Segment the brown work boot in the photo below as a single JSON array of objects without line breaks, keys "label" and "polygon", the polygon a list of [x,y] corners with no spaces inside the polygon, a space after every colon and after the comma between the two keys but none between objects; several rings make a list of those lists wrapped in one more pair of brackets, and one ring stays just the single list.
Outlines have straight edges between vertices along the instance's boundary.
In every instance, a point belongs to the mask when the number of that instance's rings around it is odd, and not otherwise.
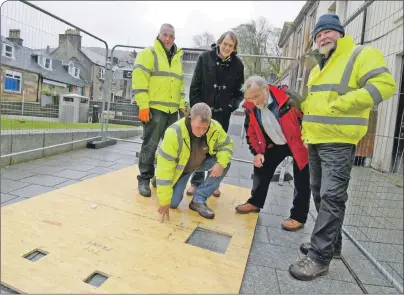
[{"label": "brown work boot", "polygon": [[296,220],[289,218],[283,222],[282,227],[284,230],[291,231],[295,231],[305,226],[304,225],[304,224],[299,222]]},{"label": "brown work boot", "polygon": [[192,185],[191,186],[186,192],[187,197],[188,196],[191,196],[195,193],[196,187]]},{"label": "brown work boot", "polygon": [[257,213],[260,212],[260,208],[257,207],[249,203],[245,203],[240,205],[238,205],[235,209],[238,213],[245,214],[249,214],[247,213],[253,212]]},{"label": "brown work boot", "polygon": [[220,197],[221,193],[219,190],[220,189],[216,189],[214,193],[212,195],[215,197]]}]

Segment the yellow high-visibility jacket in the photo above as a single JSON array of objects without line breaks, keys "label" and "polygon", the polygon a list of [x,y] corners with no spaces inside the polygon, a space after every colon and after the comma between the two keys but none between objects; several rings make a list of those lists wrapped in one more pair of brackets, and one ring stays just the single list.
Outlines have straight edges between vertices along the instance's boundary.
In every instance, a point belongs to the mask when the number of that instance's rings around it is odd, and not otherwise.
[{"label": "yellow high-visibility jacket", "polygon": [[153,108],[168,113],[172,113],[185,108],[185,99],[184,76],[182,61],[183,50],[177,48],[175,55],[172,58],[170,66],[165,50],[158,39],[156,39],[153,47],[146,48],[139,52],[135,59],[132,77],[132,88],[134,92],[134,98],[140,110],[148,108]]},{"label": "yellow high-visibility jacket", "polygon": [[349,35],[337,40],[337,47],[321,71],[318,64],[311,72],[308,81],[309,93],[302,105],[302,110],[304,114],[302,126],[302,139],[308,144],[331,143],[342,143],[357,144],[367,132],[369,115],[372,107],[389,98],[395,93],[397,87],[394,79],[387,68],[383,54],[378,50],[369,46],[356,46],[353,40]]},{"label": "yellow high-visibility jacket", "polygon": [[[171,204],[172,195],[174,186],[181,176],[190,156],[190,149],[191,145],[189,132],[186,126],[185,117],[178,121],[167,128],[162,142],[157,152],[156,182],[157,186],[157,195],[161,206],[165,206]],[[218,122],[212,119],[211,123],[206,135],[207,142],[209,150],[209,155],[215,155],[219,164],[225,169],[230,162],[233,154],[234,142]]]}]

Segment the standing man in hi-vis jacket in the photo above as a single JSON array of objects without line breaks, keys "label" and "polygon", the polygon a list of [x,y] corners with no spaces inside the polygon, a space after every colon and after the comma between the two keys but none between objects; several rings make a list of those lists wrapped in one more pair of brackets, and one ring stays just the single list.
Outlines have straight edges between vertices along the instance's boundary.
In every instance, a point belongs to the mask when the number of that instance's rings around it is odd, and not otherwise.
[{"label": "standing man in hi-vis jacket", "polygon": [[175,38],[175,30],[173,26],[169,24],[163,24],[153,46],[140,51],[135,60],[132,78],[132,86],[134,93],[136,102],[139,108],[139,120],[144,123],[144,136],[139,158],[139,165],[138,186],[139,192],[143,197],[151,197],[150,180],[154,177],[155,171],[154,162],[157,149],[160,140],[168,127],[179,119],[178,115],[183,116],[185,107],[185,95],[182,59],[183,51],[178,48],[174,42]]},{"label": "standing man in hi-vis jacket", "polygon": [[303,113],[302,132],[302,137],[309,150],[309,162],[310,184],[318,216],[312,234],[310,243],[300,245],[300,251],[307,255],[290,266],[289,271],[294,278],[301,280],[311,280],[319,276],[327,274],[331,259],[341,257],[342,239],[341,233],[348,196],[347,191],[357,143],[367,134],[369,116],[371,108],[390,98],[396,90],[396,84],[386,65],[382,52],[370,46],[357,46],[351,36],[345,36],[345,32],[337,15],[330,14],[321,15],[312,34],[320,54],[317,66],[311,72],[307,84],[309,88],[308,95],[301,105]]}]

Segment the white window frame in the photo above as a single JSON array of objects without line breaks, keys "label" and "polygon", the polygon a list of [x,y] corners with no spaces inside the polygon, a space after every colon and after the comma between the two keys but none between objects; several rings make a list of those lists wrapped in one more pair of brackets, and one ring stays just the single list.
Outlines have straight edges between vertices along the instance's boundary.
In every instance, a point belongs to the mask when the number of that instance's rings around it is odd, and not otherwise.
[{"label": "white window frame", "polygon": [[80,74],[80,69],[77,67],[71,62],[72,63],[69,63],[68,69],[68,73],[72,76],[76,78],[79,78]]},{"label": "white window frame", "polygon": [[[5,93],[6,92],[17,93],[21,93],[22,89],[22,74],[23,73],[14,71],[8,70],[6,70],[3,85]],[[17,80],[21,81],[20,82],[19,86],[19,90],[18,91],[10,90],[6,89],[5,86],[6,77],[11,78]]]},{"label": "white window frame", "polygon": [[99,78],[101,79],[105,79],[105,68],[104,67],[100,67]]},{"label": "white window frame", "polygon": [[[14,59],[15,53],[15,47],[13,45],[5,43],[3,43],[2,54],[2,56],[9,58],[10,58]],[[11,48],[11,52],[10,51],[6,51],[7,46]],[[10,54],[8,55],[6,54]],[[11,57],[10,55],[11,54]]]},{"label": "white window frame", "polygon": [[[38,56],[38,64],[43,68],[47,70],[53,71],[52,70],[52,59],[44,56]],[[46,63],[48,59],[49,61],[49,65],[50,66],[46,67]]]}]

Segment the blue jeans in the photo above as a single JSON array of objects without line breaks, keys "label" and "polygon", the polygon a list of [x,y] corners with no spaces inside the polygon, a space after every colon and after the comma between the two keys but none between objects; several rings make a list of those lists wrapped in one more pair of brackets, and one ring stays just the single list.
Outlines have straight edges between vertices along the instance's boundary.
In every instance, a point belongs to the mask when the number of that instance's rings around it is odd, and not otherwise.
[{"label": "blue jeans", "polygon": [[[231,163],[229,163],[225,169],[222,175],[218,177],[210,177],[210,171],[206,179],[206,180],[197,187],[193,196],[193,203],[206,203],[207,200],[220,185],[221,182],[227,173],[230,167]],[[171,202],[171,208],[177,208],[182,201],[187,182],[192,174],[192,172],[182,174],[178,181],[176,183],[173,188],[173,194]],[[216,156],[209,156],[203,163],[200,167],[199,167],[193,172],[200,172],[207,171],[212,168],[217,161]]]}]

